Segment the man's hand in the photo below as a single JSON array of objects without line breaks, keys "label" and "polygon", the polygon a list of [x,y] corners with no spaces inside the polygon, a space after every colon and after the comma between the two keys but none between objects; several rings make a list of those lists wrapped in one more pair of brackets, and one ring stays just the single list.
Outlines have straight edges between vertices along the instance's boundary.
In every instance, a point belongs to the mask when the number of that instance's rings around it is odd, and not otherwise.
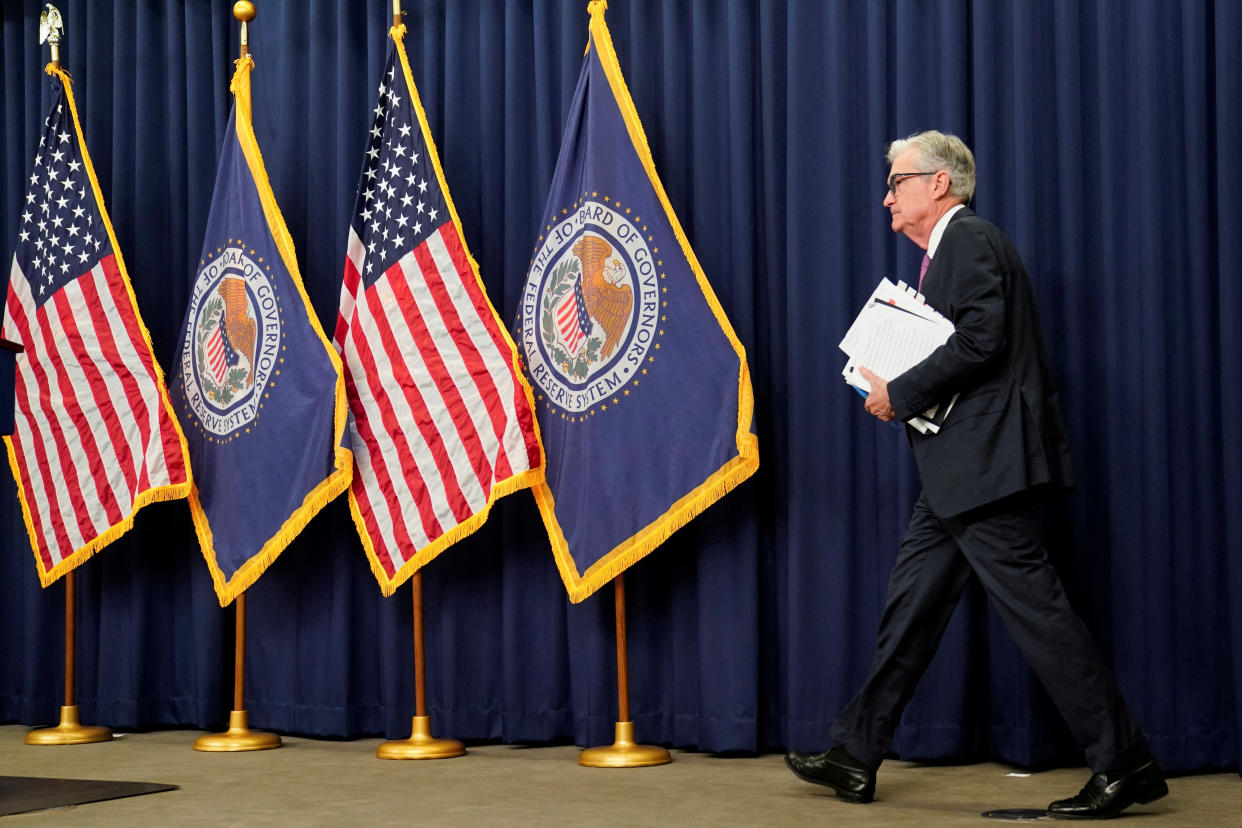
[{"label": "man's hand", "polygon": [[887,387],[887,382],[868,368],[860,365],[859,372],[870,385],[871,391],[864,404],[865,410],[885,423],[892,421],[895,417],[895,412],[890,403]]}]

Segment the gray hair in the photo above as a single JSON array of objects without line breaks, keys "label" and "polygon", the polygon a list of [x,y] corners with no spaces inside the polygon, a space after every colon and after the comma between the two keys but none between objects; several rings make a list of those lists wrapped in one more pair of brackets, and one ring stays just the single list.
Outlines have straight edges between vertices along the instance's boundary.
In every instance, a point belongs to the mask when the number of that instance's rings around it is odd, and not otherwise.
[{"label": "gray hair", "polygon": [[975,189],[976,175],[973,154],[967,145],[957,136],[932,130],[914,134],[902,139],[897,139],[890,144],[886,156],[887,162],[891,165],[897,156],[911,149],[916,150],[923,169],[934,170],[944,169],[950,176],[949,194],[967,202],[972,198]]}]

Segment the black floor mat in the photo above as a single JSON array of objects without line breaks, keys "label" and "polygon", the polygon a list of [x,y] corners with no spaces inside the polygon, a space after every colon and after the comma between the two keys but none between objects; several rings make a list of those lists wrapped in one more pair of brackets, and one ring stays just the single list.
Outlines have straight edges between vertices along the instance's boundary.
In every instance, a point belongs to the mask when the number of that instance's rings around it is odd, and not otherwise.
[{"label": "black floor mat", "polygon": [[158,783],[9,776],[0,776],[0,816],[48,809],[177,789],[176,785]]}]

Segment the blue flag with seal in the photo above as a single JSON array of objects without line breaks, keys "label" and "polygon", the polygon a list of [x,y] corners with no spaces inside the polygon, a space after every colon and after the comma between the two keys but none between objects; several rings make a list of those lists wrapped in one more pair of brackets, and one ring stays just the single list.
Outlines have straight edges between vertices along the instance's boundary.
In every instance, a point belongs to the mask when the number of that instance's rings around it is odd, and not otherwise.
[{"label": "blue flag with seal", "polygon": [[546,459],[546,482],[534,491],[571,602],[581,601],[649,552],[759,468],[758,441],[752,430],[753,394],[744,351],[707,281],[662,187],[604,22],[605,1],[590,3],[590,41],[562,139],[558,162],[520,302],[516,326],[525,368],[532,382]]},{"label": "blue flag with seal", "polygon": [[252,126],[249,76],[254,63],[248,55],[239,61],[230,87],[235,99],[221,156],[200,259],[184,321],[173,396],[186,435],[195,485],[189,496],[195,528],[222,606],[248,588],[321,508],[350,484],[353,457],[342,442],[347,417],[340,359],[324,335],[301,282],[293,245],[266,174]]}]

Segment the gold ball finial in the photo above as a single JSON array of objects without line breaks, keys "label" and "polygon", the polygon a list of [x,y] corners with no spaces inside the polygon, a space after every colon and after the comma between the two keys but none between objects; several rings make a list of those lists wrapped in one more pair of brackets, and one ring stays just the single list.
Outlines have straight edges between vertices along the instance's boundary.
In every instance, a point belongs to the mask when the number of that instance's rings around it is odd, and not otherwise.
[{"label": "gold ball finial", "polygon": [[239,0],[233,4],[233,14],[236,19],[244,23],[251,21],[255,18],[257,11],[254,3],[247,0]]}]

